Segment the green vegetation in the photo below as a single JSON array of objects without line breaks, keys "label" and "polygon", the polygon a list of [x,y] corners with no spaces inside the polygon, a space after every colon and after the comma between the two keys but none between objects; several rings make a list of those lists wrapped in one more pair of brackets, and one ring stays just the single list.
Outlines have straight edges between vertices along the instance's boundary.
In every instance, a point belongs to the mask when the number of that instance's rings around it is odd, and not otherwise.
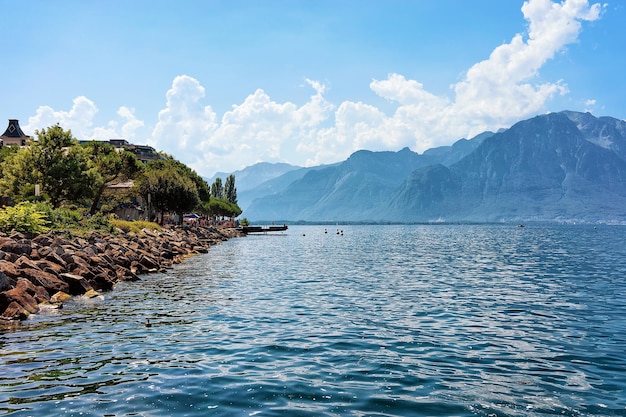
[{"label": "green vegetation", "polygon": [[112,219],[110,222],[113,227],[124,231],[125,232],[129,232],[140,233],[141,230],[145,229],[156,230],[160,230],[161,228],[157,223],[146,221],[129,221],[118,219]]},{"label": "green vegetation", "polygon": [[[177,214],[181,220],[185,213],[194,211],[212,217],[236,217],[243,212],[238,206],[234,175],[228,176],[224,187],[219,177],[211,187],[195,171],[168,155],[162,154],[162,159],[142,164],[132,153],[103,142],[93,141],[82,144],[58,124],[36,132],[37,140],[30,141],[25,147],[4,147],[0,149],[0,203],[14,205],[0,210],[0,230],[6,231],[15,230],[30,234],[40,233],[49,230],[94,230],[111,231],[116,228],[135,231],[147,227],[155,228],[155,224],[147,222],[130,225],[114,218],[113,213],[122,206],[142,207],[142,218],[159,219],[162,225],[166,214]],[[127,181],[132,187],[111,187]]]},{"label": "green vegetation", "polygon": [[92,185],[92,203],[90,209],[90,214],[95,214],[99,208],[107,187],[121,181],[132,179],[136,175],[142,170],[142,166],[132,153],[124,150],[118,152],[115,147],[107,143],[93,141],[83,146],[90,158],[92,165],[90,169],[94,183]]},{"label": "green vegetation", "polygon": [[6,232],[15,231],[29,235],[34,235],[48,232],[51,228],[47,227],[50,223],[45,212],[40,209],[37,204],[27,202],[23,202],[11,207],[6,207],[0,210],[0,230]]}]

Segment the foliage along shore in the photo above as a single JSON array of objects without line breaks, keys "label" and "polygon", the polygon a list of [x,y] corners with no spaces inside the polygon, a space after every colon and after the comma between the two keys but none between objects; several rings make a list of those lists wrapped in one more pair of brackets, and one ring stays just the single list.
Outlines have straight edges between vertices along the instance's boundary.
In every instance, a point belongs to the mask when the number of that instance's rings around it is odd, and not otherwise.
[{"label": "foliage along shore", "polygon": [[26,319],[29,315],[37,313],[43,307],[59,308],[73,296],[96,297],[101,292],[111,290],[119,281],[137,281],[141,274],[165,271],[189,256],[207,252],[210,247],[230,238],[242,236],[234,229],[222,229],[196,226],[153,229],[145,228],[138,232],[117,229],[115,233],[90,232],[82,236],[72,235],[67,232],[52,231],[29,238],[21,232],[0,233],[0,323]]}]

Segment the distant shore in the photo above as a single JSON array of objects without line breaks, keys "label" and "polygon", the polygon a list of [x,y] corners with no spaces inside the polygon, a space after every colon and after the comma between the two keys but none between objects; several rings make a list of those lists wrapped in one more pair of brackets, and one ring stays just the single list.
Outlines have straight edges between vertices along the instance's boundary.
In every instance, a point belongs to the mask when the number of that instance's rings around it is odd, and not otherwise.
[{"label": "distant shore", "polygon": [[170,227],[159,230],[144,229],[139,233],[120,231],[116,234],[89,233],[83,237],[69,237],[63,232],[55,231],[29,238],[20,233],[0,234],[0,323],[26,319],[32,314],[36,314],[44,306],[48,308],[61,308],[64,302],[75,296],[95,297],[104,291],[111,290],[119,281],[137,281],[142,274],[165,271],[190,256],[207,252],[210,247],[223,241],[244,235],[234,229],[219,229],[211,227],[194,226],[190,227]]}]

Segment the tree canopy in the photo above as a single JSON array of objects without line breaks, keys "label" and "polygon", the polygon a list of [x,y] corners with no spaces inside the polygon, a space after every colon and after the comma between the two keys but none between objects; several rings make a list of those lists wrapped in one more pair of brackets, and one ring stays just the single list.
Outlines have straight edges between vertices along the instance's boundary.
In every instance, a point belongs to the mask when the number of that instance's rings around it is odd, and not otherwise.
[{"label": "tree canopy", "polygon": [[103,195],[107,186],[113,185],[117,182],[131,179],[143,169],[142,165],[131,152],[123,150],[117,150],[113,145],[102,142],[93,141],[83,145],[90,160],[90,170],[93,178],[92,191],[92,201],[90,209],[90,214],[94,214],[98,209]]},{"label": "tree canopy", "polygon": [[[163,161],[151,161],[146,167],[137,184],[138,191],[145,201],[150,201],[151,207],[160,212],[162,222],[164,213],[170,211],[178,214],[182,220],[183,213],[193,210],[200,205],[201,200],[196,181],[204,181],[193,171],[180,162],[173,159],[167,159]],[[200,187],[205,192],[209,189],[205,181]]]},{"label": "tree canopy", "polygon": [[9,198],[15,203],[32,200],[48,201],[54,208],[67,204],[88,208],[91,215],[95,214],[114,199],[106,190],[114,184],[128,180],[134,180],[133,193],[142,197],[144,202],[150,202],[150,207],[160,213],[163,220],[163,213],[172,212],[178,214],[181,220],[184,213],[196,210],[214,216],[238,216],[242,212],[237,203],[237,195],[234,175],[227,177],[225,187],[220,178],[210,187],[205,180],[192,169],[170,156],[164,155],[164,159],[152,161],[144,165],[131,153],[105,142],[93,141],[80,144],[69,130],[64,130],[58,124],[36,132],[37,140],[31,140],[26,147],[5,147],[0,150],[0,196]]},{"label": "tree canopy", "polygon": [[39,140],[29,143],[28,147],[21,148],[16,152],[7,156],[2,165],[3,178],[0,182],[0,190],[17,201],[32,199],[35,194],[35,186],[39,184],[41,195],[48,199],[54,208],[65,202],[82,202],[92,194],[93,173],[89,169],[89,160],[87,154],[78,146],[78,141],[72,136],[71,131],[64,131],[58,124],[47,129],[35,132]]}]

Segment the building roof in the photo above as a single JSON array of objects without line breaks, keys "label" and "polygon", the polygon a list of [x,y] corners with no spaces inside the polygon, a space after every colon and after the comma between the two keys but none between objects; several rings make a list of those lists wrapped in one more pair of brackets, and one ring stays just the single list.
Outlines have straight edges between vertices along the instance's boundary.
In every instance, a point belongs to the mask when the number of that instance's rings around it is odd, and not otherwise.
[{"label": "building roof", "polygon": [[9,119],[9,124],[6,130],[1,137],[12,138],[29,138],[29,136],[25,135],[23,131],[21,129],[19,125],[19,121],[16,119]]}]

